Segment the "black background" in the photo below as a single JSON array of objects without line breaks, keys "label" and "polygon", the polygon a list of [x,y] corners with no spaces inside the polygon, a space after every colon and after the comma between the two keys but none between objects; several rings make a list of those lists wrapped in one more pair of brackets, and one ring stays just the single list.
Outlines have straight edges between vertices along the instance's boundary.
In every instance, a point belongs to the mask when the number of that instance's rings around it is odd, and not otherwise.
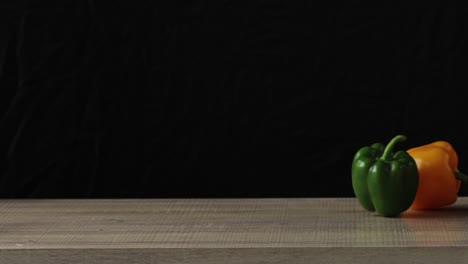
[{"label": "black background", "polygon": [[[466,115],[468,11],[452,1],[438,1],[413,8],[403,5],[376,7],[357,1],[346,1],[334,6],[324,6],[318,1],[196,1],[182,4],[169,1],[113,1],[109,3],[65,1],[3,1],[0,5],[0,196],[9,198],[84,197],[306,197],[353,196],[350,171],[352,157],[359,147],[377,142],[385,143],[397,134],[406,134],[409,139],[396,147],[406,149],[438,140],[448,140],[458,152],[460,171],[468,171],[468,124]],[[468,194],[466,185],[461,187],[460,195]]]}]

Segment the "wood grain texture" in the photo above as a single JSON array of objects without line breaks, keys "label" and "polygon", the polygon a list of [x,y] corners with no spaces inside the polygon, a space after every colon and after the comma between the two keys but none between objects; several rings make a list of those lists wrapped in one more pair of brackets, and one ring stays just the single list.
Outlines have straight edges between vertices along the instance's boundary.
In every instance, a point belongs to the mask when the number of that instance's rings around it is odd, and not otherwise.
[{"label": "wood grain texture", "polygon": [[449,260],[453,263],[465,263],[468,258],[468,198],[462,197],[452,206],[424,212],[408,211],[398,218],[385,218],[363,210],[354,198],[231,199],[148,199],[44,200],[0,200],[0,263],[249,263],[325,263],[332,262],[361,263],[393,263],[403,257],[410,257],[413,263],[438,263]]}]

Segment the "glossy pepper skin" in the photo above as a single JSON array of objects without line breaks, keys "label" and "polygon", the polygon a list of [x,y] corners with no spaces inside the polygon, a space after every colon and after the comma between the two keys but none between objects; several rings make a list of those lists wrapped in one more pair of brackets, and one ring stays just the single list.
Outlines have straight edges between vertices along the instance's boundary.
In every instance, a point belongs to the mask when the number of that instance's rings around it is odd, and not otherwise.
[{"label": "glossy pepper skin", "polygon": [[450,205],[456,202],[461,180],[468,181],[468,177],[458,171],[458,156],[451,144],[445,141],[437,141],[432,143],[407,150],[408,154],[412,156],[415,160],[419,171],[419,177],[420,175],[418,190],[414,201],[410,208],[416,210],[430,209]]},{"label": "glossy pepper skin", "polygon": [[419,177],[417,167],[414,159],[404,151],[401,150],[393,154],[393,147],[398,142],[406,140],[405,135],[398,135],[389,142],[385,148],[382,144],[378,143],[360,148],[355,154],[352,165],[352,184],[354,193],[362,207],[370,211],[374,211],[385,217],[395,217],[410,207],[415,197],[418,186]]}]

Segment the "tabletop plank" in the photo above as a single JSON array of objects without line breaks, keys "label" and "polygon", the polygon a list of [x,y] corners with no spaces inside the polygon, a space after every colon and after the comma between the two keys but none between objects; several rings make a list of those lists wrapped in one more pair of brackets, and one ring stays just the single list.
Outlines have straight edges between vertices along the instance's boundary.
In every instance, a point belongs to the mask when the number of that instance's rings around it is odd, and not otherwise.
[{"label": "tabletop plank", "polygon": [[222,199],[46,199],[24,200],[0,200],[0,263],[82,263],[85,256],[87,263],[266,263],[278,263],[293,260],[297,263],[310,263],[310,260],[335,261],[347,259],[347,263],[364,263],[367,258],[374,263],[380,256],[382,263],[395,260],[402,255],[413,256],[420,261],[445,261],[449,258],[456,262],[468,259],[468,197],[460,197],[455,204],[441,209],[421,212],[409,210],[397,218],[385,218],[363,210],[354,198],[298,198]]}]

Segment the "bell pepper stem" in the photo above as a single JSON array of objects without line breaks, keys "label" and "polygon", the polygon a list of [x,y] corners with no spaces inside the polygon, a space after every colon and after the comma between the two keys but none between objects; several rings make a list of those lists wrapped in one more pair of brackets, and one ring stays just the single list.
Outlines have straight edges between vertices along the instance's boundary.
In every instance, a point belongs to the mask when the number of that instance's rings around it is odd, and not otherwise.
[{"label": "bell pepper stem", "polygon": [[468,183],[468,175],[464,174],[460,172],[454,172],[456,179],[463,181],[464,183]]},{"label": "bell pepper stem", "polygon": [[394,146],[397,142],[404,141],[407,139],[406,136],[402,135],[397,135],[389,142],[385,148],[382,156],[381,159],[387,161],[391,158]]}]

